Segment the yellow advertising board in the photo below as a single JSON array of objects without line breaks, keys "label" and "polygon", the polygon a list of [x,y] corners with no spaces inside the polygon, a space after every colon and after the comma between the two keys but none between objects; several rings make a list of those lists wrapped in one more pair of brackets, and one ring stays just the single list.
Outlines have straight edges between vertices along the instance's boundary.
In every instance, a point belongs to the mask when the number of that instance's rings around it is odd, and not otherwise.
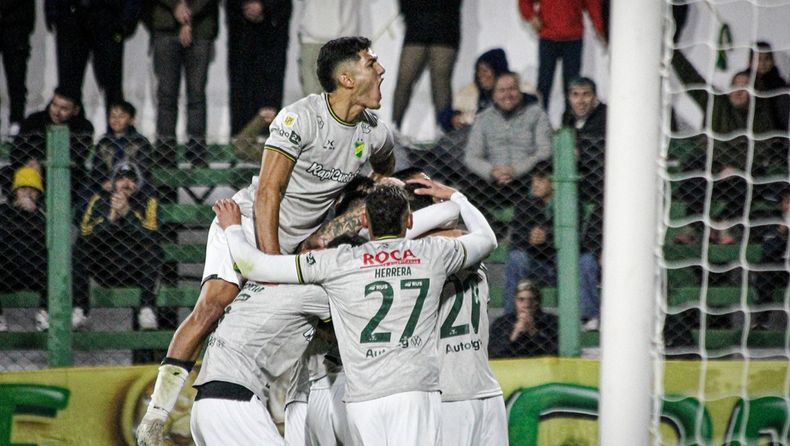
[{"label": "yellow advertising board", "polygon": [[[157,371],[156,366],[58,369],[0,374],[0,444],[51,445],[134,445],[132,434],[146,407]],[[665,363],[663,421],[660,432],[663,444],[722,444],[731,439],[750,444],[749,435],[763,435],[787,424],[788,404],[786,390],[789,363],[785,361],[674,361]],[[508,401],[511,445],[595,445],[597,436],[596,412],[599,361],[579,359],[535,358],[492,361],[492,366]],[[168,423],[171,445],[189,445],[189,411],[195,390],[186,386]]]}]

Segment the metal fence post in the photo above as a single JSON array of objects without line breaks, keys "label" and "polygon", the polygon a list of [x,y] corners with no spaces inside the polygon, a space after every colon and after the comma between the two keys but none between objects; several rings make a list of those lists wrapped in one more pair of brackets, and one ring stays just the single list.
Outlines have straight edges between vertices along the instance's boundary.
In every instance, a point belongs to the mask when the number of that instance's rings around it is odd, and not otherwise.
[{"label": "metal fence post", "polygon": [[576,356],[580,355],[579,310],[579,251],[577,181],[575,146],[575,138],[573,130],[566,128],[558,130],[553,138],[554,148],[553,160],[554,168],[553,178],[555,190],[553,203],[554,209],[554,220],[555,242],[557,250],[557,272],[559,327],[559,356]]},{"label": "metal fence post", "polygon": [[50,323],[48,333],[48,362],[50,367],[64,367],[73,365],[71,314],[72,308],[71,210],[70,163],[70,142],[68,126],[58,125],[47,128],[47,150],[46,185],[48,269],[48,303]]}]

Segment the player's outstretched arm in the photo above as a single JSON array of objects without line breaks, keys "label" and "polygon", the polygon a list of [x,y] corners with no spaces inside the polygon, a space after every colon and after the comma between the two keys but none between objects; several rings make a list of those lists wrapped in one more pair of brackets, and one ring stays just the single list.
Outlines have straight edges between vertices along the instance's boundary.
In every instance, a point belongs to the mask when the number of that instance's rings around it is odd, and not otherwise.
[{"label": "player's outstretched arm", "polygon": [[460,207],[460,212],[469,233],[457,239],[466,247],[466,260],[463,267],[474,265],[486,258],[497,246],[497,241],[494,232],[481,212],[467,200],[465,196],[454,188],[423,178],[417,178],[406,181],[408,183],[416,183],[425,186],[424,188],[416,189],[414,194],[432,196],[444,200],[449,199]]},{"label": "player's outstretched arm", "polygon": [[217,216],[219,225],[225,232],[228,243],[234,262],[243,276],[251,280],[262,282],[289,283],[300,283],[297,271],[296,256],[269,255],[260,251],[248,242],[241,227],[241,214],[238,204],[230,199],[223,199],[216,202],[213,209]]}]

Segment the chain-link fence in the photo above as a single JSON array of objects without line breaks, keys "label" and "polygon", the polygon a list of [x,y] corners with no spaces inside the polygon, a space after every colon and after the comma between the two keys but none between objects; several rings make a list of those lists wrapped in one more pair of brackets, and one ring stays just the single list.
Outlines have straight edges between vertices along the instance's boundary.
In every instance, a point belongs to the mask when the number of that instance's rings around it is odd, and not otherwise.
[{"label": "chain-link fence", "polygon": [[[254,139],[201,147],[206,162],[195,163],[185,145],[168,148],[169,163],[162,162],[161,143],[150,144],[141,136],[119,140],[102,139],[94,143],[87,137],[72,133],[69,145],[71,149],[71,254],[75,364],[116,364],[158,361],[175,329],[198,297],[207,229],[213,217],[209,204],[247,185],[257,170],[262,139]],[[752,175],[729,175],[723,164],[701,162],[708,153],[729,153],[723,142],[698,137],[673,139],[668,161],[671,167],[671,227],[664,242],[667,260],[701,258],[704,245],[711,266],[705,270],[699,263],[667,270],[668,312],[665,341],[681,355],[697,342],[700,329],[732,328],[744,323],[743,307],[738,305],[741,287],[749,288],[749,322],[755,330],[772,330],[786,323],[786,313],[781,308],[788,275],[784,266],[787,231],[779,222],[790,201],[786,179],[787,138],[772,138],[752,144],[762,155],[741,160],[750,164]],[[490,287],[491,357],[558,354],[559,325],[557,240],[555,235],[556,197],[551,159],[537,159],[524,171],[503,179],[492,172],[484,176],[468,157],[469,129],[461,129],[423,147],[403,147],[401,163],[423,168],[432,178],[460,187],[490,220],[501,245],[487,261]],[[46,367],[47,267],[45,189],[45,135],[20,135],[5,144],[0,181],[5,202],[2,206],[2,293],[4,341],[1,370]],[[595,347],[598,342],[603,208],[604,138],[579,134],[576,143],[578,179],[578,315],[582,347]],[[699,301],[693,294],[705,283],[714,293],[706,302],[715,309],[700,319]],[[727,266],[743,252],[755,266],[745,274],[742,267]],[[745,141],[728,141],[736,154]],[[741,215],[749,215],[744,226]]]}]

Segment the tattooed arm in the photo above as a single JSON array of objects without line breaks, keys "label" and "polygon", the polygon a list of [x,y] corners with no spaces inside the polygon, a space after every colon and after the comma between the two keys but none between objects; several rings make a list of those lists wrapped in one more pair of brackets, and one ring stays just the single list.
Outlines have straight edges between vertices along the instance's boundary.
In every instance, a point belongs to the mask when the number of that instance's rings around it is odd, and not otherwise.
[{"label": "tattooed arm", "polygon": [[365,203],[363,199],[353,201],[353,202],[343,214],[334,218],[320,227],[300,244],[299,252],[303,252],[326,248],[327,244],[335,238],[341,235],[348,233],[357,234],[362,228],[362,215],[365,210]]}]

